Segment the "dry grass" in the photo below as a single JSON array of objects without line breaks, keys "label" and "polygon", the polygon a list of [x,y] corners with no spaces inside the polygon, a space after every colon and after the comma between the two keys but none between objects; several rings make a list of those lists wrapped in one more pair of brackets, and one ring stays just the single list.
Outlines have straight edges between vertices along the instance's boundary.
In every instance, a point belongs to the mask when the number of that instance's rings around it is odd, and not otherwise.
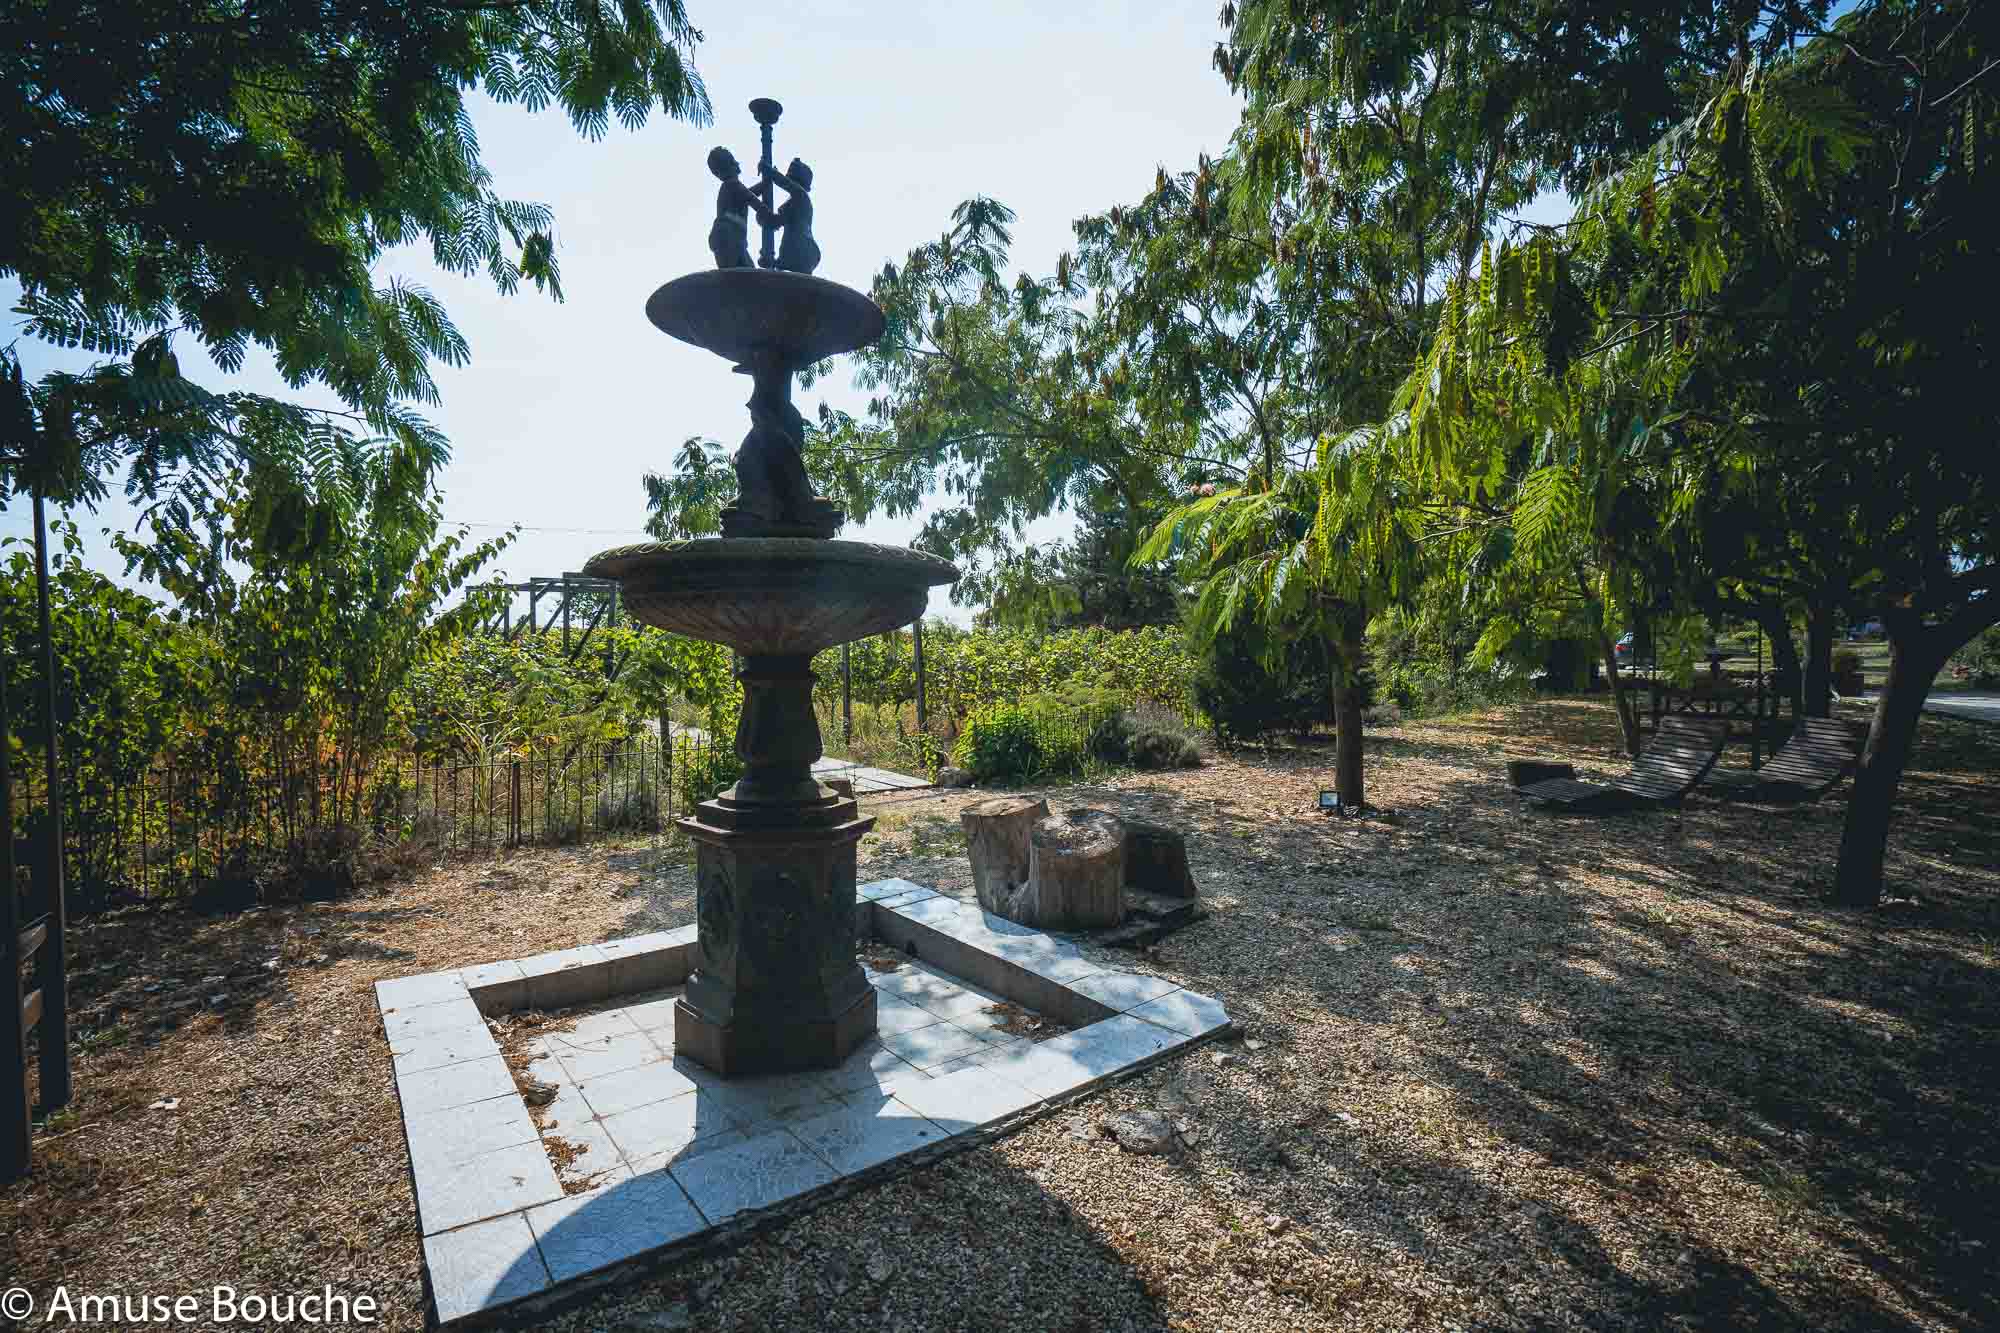
[{"label": "dry grass", "polygon": [[[1370,797],[1390,815],[1328,820],[1312,809],[1332,756],[1314,748],[1237,755],[1205,767],[1052,794],[1184,825],[1212,919],[1166,940],[1144,965],[1223,998],[1253,1041],[1201,1050],[995,1144],[834,1203],[724,1255],[684,1262],[561,1318],[562,1328],[613,1330],[685,1308],[699,1329],[1870,1328],[1994,1325],[1992,1205],[2000,1179],[1993,1030],[2000,1025],[2000,731],[1928,716],[1890,852],[1892,884],[1915,896],[1863,915],[1820,907],[1844,799],[1775,814],[1696,799],[1683,810],[1576,820],[1522,809],[1500,778],[1505,756],[1538,754],[1616,768],[1613,723],[1600,704],[1562,701],[1386,730],[1370,743]],[[37,1174],[0,1194],[11,1282],[84,1291],[315,1290],[324,1283],[382,1300],[390,1328],[418,1328],[424,1313],[414,1207],[372,980],[684,923],[693,909],[686,869],[655,870],[645,849],[599,847],[440,866],[375,898],[217,919],[132,912],[78,930],[78,1100],[37,1142]],[[863,848],[864,875],[900,874],[969,893],[954,794],[872,801],[885,818]],[[1131,1156],[1095,1132],[1102,1114],[1157,1109],[1188,1126],[1189,1147],[1171,1156]]]}]

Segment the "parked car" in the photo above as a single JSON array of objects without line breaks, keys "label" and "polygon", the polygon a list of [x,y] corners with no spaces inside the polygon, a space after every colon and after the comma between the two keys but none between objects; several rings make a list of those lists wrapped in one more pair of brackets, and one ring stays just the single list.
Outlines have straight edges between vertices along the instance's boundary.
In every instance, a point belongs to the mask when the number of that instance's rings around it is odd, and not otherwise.
[{"label": "parked car", "polygon": [[1632,655],[1634,643],[1634,636],[1633,632],[1628,632],[1614,642],[1614,654],[1621,663],[1628,661]]},{"label": "parked car", "polygon": [[1850,641],[1857,641],[1867,639],[1878,639],[1885,636],[1885,628],[1880,620],[1870,620],[1850,628],[1847,636]]}]

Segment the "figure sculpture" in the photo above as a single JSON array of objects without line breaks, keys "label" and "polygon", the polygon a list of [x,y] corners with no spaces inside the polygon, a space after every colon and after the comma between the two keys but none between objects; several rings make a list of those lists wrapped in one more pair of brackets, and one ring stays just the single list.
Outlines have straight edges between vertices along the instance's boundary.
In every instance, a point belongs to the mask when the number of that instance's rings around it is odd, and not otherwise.
[{"label": "figure sculpture", "polygon": [[782,524],[813,512],[815,500],[802,459],[805,421],[790,399],[790,376],[769,374],[755,375],[755,386],[748,405],[753,423],[735,457],[738,491],[733,508],[743,516],[737,522],[752,520],[766,524]]},{"label": "figure sculpture", "polygon": [[740,178],[741,167],[729,149],[718,146],[708,155],[707,166],[721,183],[717,198],[716,216],[709,235],[709,245],[719,269],[755,267],[748,246],[749,214],[754,211],[763,225],[775,225],[775,217]]},{"label": "figure sculpture", "polygon": [[820,262],[821,252],[812,234],[813,208],[810,193],[813,177],[810,167],[795,156],[784,173],[778,173],[767,164],[760,164],[760,173],[765,181],[786,191],[787,199],[773,213],[776,223],[784,229],[779,247],[775,267],[781,270],[811,275]]}]

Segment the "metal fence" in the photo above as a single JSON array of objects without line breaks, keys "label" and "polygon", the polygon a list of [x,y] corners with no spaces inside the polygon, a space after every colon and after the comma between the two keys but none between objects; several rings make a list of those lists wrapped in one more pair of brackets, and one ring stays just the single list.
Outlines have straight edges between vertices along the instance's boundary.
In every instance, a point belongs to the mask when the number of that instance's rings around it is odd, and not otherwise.
[{"label": "metal fence", "polygon": [[[613,745],[535,745],[479,758],[401,755],[376,763],[358,782],[359,800],[337,801],[330,771],[224,775],[161,767],[126,785],[71,780],[64,794],[63,847],[69,901],[79,906],[184,895],[223,879],[253,877],[267,881],[310,872],[348,854],[381,854],[402,847],[423,847],[447,854],[517,846],[570,844],[608,836],[668,832],[676,819],[735,779],[738,767],[730,742],[692,729],[640,734]],[[31,780],[17,783],[16,809],[46,804]],[[17,848],[39,844],[37,829],[16,826]]]}]

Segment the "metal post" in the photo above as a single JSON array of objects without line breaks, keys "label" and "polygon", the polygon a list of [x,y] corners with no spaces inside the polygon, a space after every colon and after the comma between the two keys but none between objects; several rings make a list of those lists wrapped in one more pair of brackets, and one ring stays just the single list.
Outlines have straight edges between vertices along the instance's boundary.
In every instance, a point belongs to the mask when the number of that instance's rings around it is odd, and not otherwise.
[{"label": "metal post", "polygon": [[[21,916],[14,855],[12,787],[10,764],[11,736],[0,729],[0,837],[4,837],[5,845],[0,850],[0,871],[6,876],[0,887],[0,966],[7,983],[0,992],[0,1064],[0,1181],[10,1181],[26,1174],[30,1166],[32,1131],[26,1072],[27,1051],[20,979]],[[0,657],[0,728],[8,717],[5,704],[6,661]]]},{"label": "metal post", "polygon": [[71,1097],[66,986],[66,895],[64,889],[62,810],[58,749],[55,671],[48,584],[47,527],[43,497],[37,492],[33,502],[37,566],[37,602],[42,643],[43,719],[47,731],[45,753],[47,777],[48,834],[47,857],[50,901],[46,917],[47,934],[37,954],[37,988],[42,991],[43,1011],[39,1026],[41,1103],[45,1113],[67,1105]]},{"label": "metal post", "polygon": [[570,588],[566,581],[562,592],[561,615],[562,621],[563,649],[566,656],[569,652],[571,645],[571,603]]},{"label": "metal post", "polygon": [[844,643],[841,646],[841,675],[843,730],[843,747],[851,747],[852,731],[850,644]]},{"label": "metal post", "polygon": [[917,730],[920,734],[927,733],[926,710],[925,668],[921,618],[912,624],[913,648],[913,664],[915,676],[915,695]]},{"label": "metal post", "polygon": [[[760,184],[752,193],[760,193],[767,216],[775,203],[775,186],[763,177],[762,168],[774,168],[773,151],[773,126],[782,113],[782,105],[770,98],[758,98],[749,103],[749,109],[760,127]],[[763,221],[760,225],[762,234],[759,267],[769,269],[776,267],[775,242],[776,224]]]}]

